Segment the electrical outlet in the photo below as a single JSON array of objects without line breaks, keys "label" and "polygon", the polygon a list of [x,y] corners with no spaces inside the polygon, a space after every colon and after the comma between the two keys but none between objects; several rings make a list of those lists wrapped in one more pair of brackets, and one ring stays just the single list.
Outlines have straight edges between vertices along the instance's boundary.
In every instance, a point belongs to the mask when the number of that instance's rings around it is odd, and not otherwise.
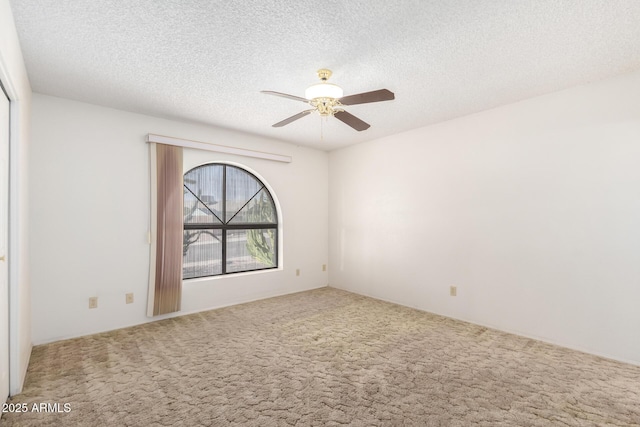
[{"label": "electrical outlet", "polygon": [[323,272],[327,270],[327,268],[326,264],[323,264],[322,266],[322,270]]},{"label": "electrical outlet", "polygon": [[300,269],[296,269],[296,276],[300,276]]},{"label": "electrical outlet", "polygon": [[127,293],[126,296],[126,304],[130,304],[134,302],[134,294],[132,293]]},{"label": "electrical outlet", "polygon": [[89,300],[89,308],[92,309],[97,308],[98,304],[98,298],[96,297],[90,297]]},{"label": "electrical outlet", "polygon": [[450,296],[457,296],[457,287],[455,286],[450,286]]}]

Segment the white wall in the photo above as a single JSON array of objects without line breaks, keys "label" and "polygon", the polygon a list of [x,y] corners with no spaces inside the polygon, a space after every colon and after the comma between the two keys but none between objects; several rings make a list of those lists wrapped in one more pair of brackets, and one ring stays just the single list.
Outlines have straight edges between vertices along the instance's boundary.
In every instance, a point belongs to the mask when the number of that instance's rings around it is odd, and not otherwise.
[{"label": "white wall", "polygon": [[11,101],[10,178],[9,213],[10,217],[9,230],[9,251],[8,256],[9,270],[10,310],[9,314],[10,326],[10,394],[16,394],[21,391],[31,352],[31,314],[28,245],[28,227],[26,219],[28,215],[28,156],[31,91],[10,7],[9,0],[0,0],[0,76]]},{"label": "white wall", "polygon": [[[629,362],[640,364],[640,117],[640,72],[563,91],[330,153],[330,285],[371,296]],[[457,285],[458,297],[449,296],[449,285]]]},{"label": "white wall", "polygon": [[[321,270],[328,258],[328,155],[324,152],[227,130],[151,117],[37,94],[33,94],[30,164],[31,196],[31,276],[33,291],[33,340],[36,344],[118,328],[150,321],[146,316],[149,263],[147,232],[149,225],[149,151],[144,139],[147,133],[152,133],[293,156],[293,163],[284,163],[187,149],[184,156],[185,171],[198,164],[214,161],[225,161],[239,163],[258,173],[273,188],[282,208],[284,232],[284,266],[281,270],[183,282],[183,314],[328,285],[328,273]],[[98,309],[88,309],[88,299],[91,295],[99,298]],[[134,292],[135,304],[125,305],[125,295]],[[302,270],[299,278],[295,274],[296,269]]]}]

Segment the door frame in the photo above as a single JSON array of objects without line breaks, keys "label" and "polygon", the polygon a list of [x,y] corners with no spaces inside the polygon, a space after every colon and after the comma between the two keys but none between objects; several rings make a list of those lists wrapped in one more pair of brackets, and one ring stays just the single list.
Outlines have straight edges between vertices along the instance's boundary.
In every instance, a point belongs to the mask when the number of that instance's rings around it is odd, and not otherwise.
[{"label": "door frame", "polygon": [[[26,197],[26,195],[20,195],[20,168],[19,163],[20,141],[19,136],[20,132],[19,119],[21,107],[18,92],[12,82],[8,68],[0,56],[0,81],[9,100],[9,174],[8,197],[8,242],[7,251],[9,319],[9,396],[22,392],[23,377],[26,372],[22,372],[20,360],[20,290],[19,281],[21,276],[20,271],[20,232],[19,206],[21,197]],[[26,217],[23,221],[27,221]]]},{"label": "door frame", "polygon": [[[6,282],[6,287],[2,284],[0,292],[5,295],[0,295],[1,306],[6,304],[6,318],[4,313],[5,307],[0,307],[0,312],[3,318],[0,322],[1,329],[0,334],[4,340],[6,332],[6,342],[0,342],[0,350],[3,354],[0,357],[2,360],[2,376],[6,375],[6,379],[2,379],[0,399],[3,401],[10,393],[10,340],[9,336],[10,330],[9,307],[9,261],[11,257],[9,257],[9,212],[10,142],[11,102],[7,94],[1,80],[0,82],[0,100],[2,111],[0,129],[3,135],[0,137],[4,141],[6,136],[6,147],[3,141],[1,149],[0,157],[6,158],[6,170],[0,171],[3,176],[0,182],[4,188],[0,188],[0,193],[3,200],[0,200],[0,206],[2,210],[2,223],[0,225],[3,229],[3,240],[0,251],[1,261],[3,273],[1,278],[2,282]],[[6,372],[5,369],[5,356],[6,358]],[[4,114],[6,105],[6,116]],[[5,165],[0,165],[4,169]],[[4,394],[6,386],[6,395]]]}]

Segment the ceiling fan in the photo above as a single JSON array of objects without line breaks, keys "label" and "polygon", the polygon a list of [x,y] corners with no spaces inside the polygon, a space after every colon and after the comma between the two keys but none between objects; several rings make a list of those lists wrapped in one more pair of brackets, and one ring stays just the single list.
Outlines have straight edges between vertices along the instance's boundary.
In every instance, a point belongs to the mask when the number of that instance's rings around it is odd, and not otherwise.
[{"label": "ceiling fan", "polygon": [[395,99],[394,93],[386,89],[382,89],[374,91],[351,95],[347,96],[343,96],[343,90],[339,86],[326,82],[333,73],[327,69],[321,69],[316,72],[321,82],[308,87],[305,91],[305,98],[273,91],[260,91],[263,93],[291,99],[309,104],[312,108],[301,112],[272,125],[274,127],[281,127],[291,123],[315,111],[324,117],[329,116],[333,116],[359,132],[368,129],[370,125],[340,107],[345,106],[391,100]]}]

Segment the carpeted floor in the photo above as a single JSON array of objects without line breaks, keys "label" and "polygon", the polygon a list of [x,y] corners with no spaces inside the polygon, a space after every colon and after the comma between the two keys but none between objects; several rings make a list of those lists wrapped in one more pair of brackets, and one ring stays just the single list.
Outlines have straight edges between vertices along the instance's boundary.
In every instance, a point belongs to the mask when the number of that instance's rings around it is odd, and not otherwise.
[{"label": "carpeted floor", "polygon": [[[640,425],[640,368],[561,348],[330,288],[325,288],[153,323],[34,348],[23,393],[8,401],[15,406],[26,404],[29,413],[3,413],[1,424],[21,426],[157,426],[338,426],[621,426]],[[34,404],[49,403],[49,412],[31,412]]]}]

